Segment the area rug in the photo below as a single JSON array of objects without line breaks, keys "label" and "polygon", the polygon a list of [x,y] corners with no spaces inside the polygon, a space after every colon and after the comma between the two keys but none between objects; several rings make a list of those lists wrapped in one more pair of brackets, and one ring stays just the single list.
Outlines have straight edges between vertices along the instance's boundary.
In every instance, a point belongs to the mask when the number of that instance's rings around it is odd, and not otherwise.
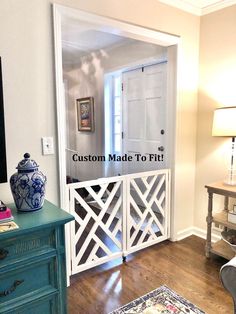
[{"label": "area rug", "polygon": [[205,313],[193,304],[176,293],[172,290],[166,286],[162,286],[129,303],[108,314],[169,314],[203,314]]}]

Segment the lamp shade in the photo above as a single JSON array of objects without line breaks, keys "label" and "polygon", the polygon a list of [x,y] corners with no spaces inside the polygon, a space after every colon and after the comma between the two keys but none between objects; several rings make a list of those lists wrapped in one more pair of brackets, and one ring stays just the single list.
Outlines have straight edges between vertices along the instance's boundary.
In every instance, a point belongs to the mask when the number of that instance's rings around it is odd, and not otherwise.
[{"label": "lamp shade", "polygon": [[225,107],[223,108],[219,108],[214,111],[213,125],[212,130],[212,135],[215,136],[220,136],[235,137],[236,135],[236,107]]}]

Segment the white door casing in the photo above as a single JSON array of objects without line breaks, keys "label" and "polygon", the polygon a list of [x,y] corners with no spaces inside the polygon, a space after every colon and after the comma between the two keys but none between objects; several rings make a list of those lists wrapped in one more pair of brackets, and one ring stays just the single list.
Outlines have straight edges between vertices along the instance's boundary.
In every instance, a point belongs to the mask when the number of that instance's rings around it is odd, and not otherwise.
[{"label": "white door casing", "polygon": [[[68,193],[68,189],[66,183],[65,132],[65,105],[63,101],[63,77],[62,54],[62,34],[61,36],[62,20],[65,18],[91,23],[97,30],[106,31],[110,33],[118,34],[122,36],[144,41],[163,46],[168,47],[168,53],[172,58],[167,57],[169,61],[168,72],[168,86],[170,86],[168,94],[168,103],[172,106],[170,112],[172,116],[171,122],[173,127],[173,134],[175,134],[176,124],[176,109],[180,102],[179,98],[182,86],[180,82],[182,65],[180,62],[183,54],[181,38],[177,36],[124,22],[119,21],[114,19],[86,12],[57,4],[53,3],[54,46],[55,50],[55,69],[56,91],[57,114],[58,136],[59,181],[60,183],[60,206],[69,212]],[[171,157],[169,157],[171,168],[175,170],[175,162],[174,158],[175,150],[175,137],[171,136],[169,140],[172,151]],[[69,276],[71,275],[70,264],[70,245],[66,245],[67,275],[67,283],[69,286]],[[175,183],[176,175],[173,171],[174,176],[172,194],[172,208],[174,206],[176,195],[175,191],[176,189]],[[172,232],[172,237],[175,238],[176,231],[174,222],[175,220],[175,212],[172,212],[171,218]],[[71,243],[69,228],[69,224],[66,225],[66,242]]]}]

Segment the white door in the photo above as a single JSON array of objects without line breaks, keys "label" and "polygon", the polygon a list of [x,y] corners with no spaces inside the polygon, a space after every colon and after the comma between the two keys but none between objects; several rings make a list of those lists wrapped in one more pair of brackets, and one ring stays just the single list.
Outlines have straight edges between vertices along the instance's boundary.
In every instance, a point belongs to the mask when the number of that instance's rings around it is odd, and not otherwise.
[{"label": "white door", "polygon": [[123,153],[132,156],[132,162],[126,162],[124,166],[124,173],[135,173],[143,171],[162,169],[166,167],[165,159],[166,151],[165,143],[166,125],[166,91],[167,87],[166,78],[167,62],[148,66],[122,73],[123,93]]}]

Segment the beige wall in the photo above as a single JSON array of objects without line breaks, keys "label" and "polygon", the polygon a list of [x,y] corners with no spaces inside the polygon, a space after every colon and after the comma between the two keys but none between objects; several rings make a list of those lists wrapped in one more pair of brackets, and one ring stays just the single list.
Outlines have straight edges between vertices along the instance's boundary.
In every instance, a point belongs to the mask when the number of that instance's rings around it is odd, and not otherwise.
[{"label": "beige wall", "polygon": [[[56,137],[56,114],[53,51],[52,20],[51,0],[0,0],[0,50],[3,60],[6,131],[8,171],[9,175],[14,172],[14,168],[25,151],[29,151],[38,162],[48,178],[47,193],[47,199],[58,202],[58,176],[57,153],[53,156],[41,156],[40,138],[44,135]],[[181,56],[182,62],[180,82],[181,90],[177,112],[177,147],[176,160],[177,188],[175,208],[175,219],[177,231],[186,228],[193,224],[195,179],[196,129],[197,93],[199,38],[199,28],[200,18],[160,3],[156,0],[125,0],[58,0],[57,3],[65,5],[147,27],[181,36]],[[12,199],[10,193],[8,184],[2,184],[0,188],[0,195],[3,200],[8,201]]]},{"label": "beige wall", "polygon": [[[199,95],[197,144],[196,177],[196,192],[195,225],[200,228],[206,229],[206,225],[205,218],[207,210],[207,194],[204,185],[208,183],[223,179],[227,174],[227,169],[225,161],[225,156],[231,152],[226,148],[230,146],[230,139],[226,139],[218,137],[212,137],[211,134],[213,112],[216,107],[219,107],[236,105],[236,87],[235,89],[236,76],[236,5],[218,11],[201,17],[200,48],[200,72]],[[215,206],[216,210],[220,209],[222,202],[220,198],[216,198]]]},{"label": "beige wall", "polygon": [[[44,171],[48,178],[47,191],[47,197],[53,201],[57,201],[58,197],[57,154],[50,156],[42,156],[41,151],[41,137],[46,135],[56,137],[56,122],[54,88],[53,47],[52,36],[52,22],[50,6],[48,2],[40,0],[32,1],[22,0],[24,1],[2,0],[0,4],[0,53],[2,57],[4,92],[7,156],[8,172],[8,176],[15,172],[15,168],[25,152],[31,153],[31,157],[38,162],[42,171]],[[0,198],[6,202],[12,201],[9,184],[0,184]]]}]

